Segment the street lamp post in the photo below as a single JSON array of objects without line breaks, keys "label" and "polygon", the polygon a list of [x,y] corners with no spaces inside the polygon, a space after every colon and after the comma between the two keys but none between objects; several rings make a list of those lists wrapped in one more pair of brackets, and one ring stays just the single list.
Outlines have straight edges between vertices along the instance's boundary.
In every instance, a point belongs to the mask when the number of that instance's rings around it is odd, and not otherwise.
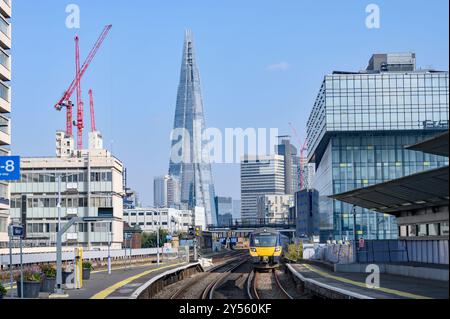
[{"label": "street lamp post", "polygon": [[111,221],[110,228],[110,229],[108,233],[108,274],[111,275],[111,251],[112,233],[112,223]]},{"label": "street lamp post", "polygon": [[352,210],[353,211],[353,215],[354,233],[354,251],[357,264],[359,259],[359,257],[358,259],[357,244],[357,231],[356,214],[356,207],[354,204]]},{"label": "street lamp post", "polygon": [[161,218],[161,211],[159,211],[158,214],[158,219],[157,236],[157,262],[158,268],[160,265],[160,236]]},{"label": "street lamp post", "polygon": [[63,295],[64,293],[62,289],[62,238],[63,234],[67,232],[72,226],[78,223],[87,222],[95,222],[109,220],[109,218],[95,217],[74,217],[65,224],[63,228],[58,230],[57,235],[57,270],[55,292],[58,295]]},{"label": "street lamp post", "polygon": [[58,231],[60,231],[61,227],[61,208],[62,204],[61,187],[62,177],[61,173],[59,173],[57,178],[58,180],[58,202],[57,206],[58,216]]}]

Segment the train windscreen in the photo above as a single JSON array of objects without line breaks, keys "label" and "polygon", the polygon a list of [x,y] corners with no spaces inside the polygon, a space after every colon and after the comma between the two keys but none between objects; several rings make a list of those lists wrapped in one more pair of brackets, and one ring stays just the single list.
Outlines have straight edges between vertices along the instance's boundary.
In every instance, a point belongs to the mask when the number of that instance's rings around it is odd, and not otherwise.
[{"label": "train windscreen", "polygon": [[277,242],[277,236],[272,234],[268,234],[261,234],[255,235],[253,239],[253,243],[255,247],[272,247],[276,246]]}]

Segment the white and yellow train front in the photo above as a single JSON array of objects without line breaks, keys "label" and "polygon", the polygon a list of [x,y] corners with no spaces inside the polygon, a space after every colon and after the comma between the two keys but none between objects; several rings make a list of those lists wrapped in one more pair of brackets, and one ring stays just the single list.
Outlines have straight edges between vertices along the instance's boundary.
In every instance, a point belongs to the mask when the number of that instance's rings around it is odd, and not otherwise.
[{"label": "white and yellow train front", "polygon": [[250,255],[254,264],[275,264],[279,263],[283,253],[283,241],[281,236],[278,231],[271,231],[266,230],[262,231],[257,231],[250,234]]}]

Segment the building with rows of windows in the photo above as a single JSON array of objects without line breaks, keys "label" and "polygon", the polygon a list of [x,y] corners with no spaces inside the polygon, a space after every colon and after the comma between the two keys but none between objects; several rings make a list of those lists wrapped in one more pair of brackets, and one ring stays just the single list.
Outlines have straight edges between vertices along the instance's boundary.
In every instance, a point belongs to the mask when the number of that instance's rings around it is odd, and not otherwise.
[{"label": "building with rows of windows", "polygon": [[11,183],[11,217],[13,221],[20,221],[23,212],[26,213],[27,227],[26,246],[54,246],[56,242],[56,235],[58,220],[58,198],[61,191],[61,219],[62,225],[73,217],[105,217],[112,218],[112,222],[82,223],[72,227],[63,237],[63,244],[77,244],[89,249],[107,246],[111,236],[112,249],[121,249],[123,240],[123,163],[105,150],[81,150],[70,157],[21,158],[21,180]]},{"label": "building with rows of windows", "polygon": [[320,228],[322,240],[335,240],[352,239],[355,232],[353,213],[357,216],[357,235],[366,239],[384,239],[397,238],[398,230],[394,216],[380,214],[332,199],[329,196],[376,184],[425,170],[448,165],[448,158],[406,149],[405,146],[411,145],[448,129],[449,117],[449,97],[448,72],[416,69],[415,53],[399,54],[377,54],[372,57],[367,70],[359,72],[335,72],[325,77],[307,123],[307,137],[309,149],[308,161],[315,164],[314,188],[319,191]]},{"label": "building with rows of windows", "polygon": [[[10,53],[11,45],[11,25],[10,21],[11,17],[11,0],[0,1],[0,156],[6,156],[10,155],[9,146],[11,142],[11,133],[10,118],[9,114],[11,113],[11,87],[7,84],[11,79],[11,57]],[[0,246],[4,244],[8,241],[7,229],[9,222],[9,192],[10,192],[8,183],[4,181],[0,181]]]},{"label": "building with rows of windows", "polygon": [[166,231],[171,234],[187,233],[190,228],[194,227],[194,214],[192,210],[181,210],[173,208],[152,208],[150,207],[144,208],[138,207],[140,208],[129,209],[125,209],[123,220],[128,223],[132,227],[139,227],[144,232],[156,232],[159,228]]}]

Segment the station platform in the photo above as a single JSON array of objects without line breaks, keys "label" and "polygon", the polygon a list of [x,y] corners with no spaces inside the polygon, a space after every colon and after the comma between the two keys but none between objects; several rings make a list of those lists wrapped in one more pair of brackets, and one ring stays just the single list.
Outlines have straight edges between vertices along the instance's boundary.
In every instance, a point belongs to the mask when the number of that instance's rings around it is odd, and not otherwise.
[{"label": "station platform", "polygon": [[135,290],[155,276],[159,275],[159,274],[186,264],[179,261],[174,261],[170,262],[161,263],[159,267],[155,264],[143,265],[145,266],[123,267],[112,270],[111,275],[108,274],[107,270],[103,270],[91,273],[91,277],[90,280],[84,281],[82,289],[74,290],[68,290],[65,292],[69,295],[69,299],[128,299]]},{"label": "station platform", "polygon": [[364,299],[449,299],[449,283],[444,281],[435,281],[381,273],[380,276],[380,288],[368,288],[366,284],[366,279],[369,274],[361,273],[338,273],[331,271],[328,267],[308,264],[289,264],[288,269],[292,272],[294,276],[306,283],[311,287],[322,294],[323,298],[328,295],[338,294],[349,298]]}]

